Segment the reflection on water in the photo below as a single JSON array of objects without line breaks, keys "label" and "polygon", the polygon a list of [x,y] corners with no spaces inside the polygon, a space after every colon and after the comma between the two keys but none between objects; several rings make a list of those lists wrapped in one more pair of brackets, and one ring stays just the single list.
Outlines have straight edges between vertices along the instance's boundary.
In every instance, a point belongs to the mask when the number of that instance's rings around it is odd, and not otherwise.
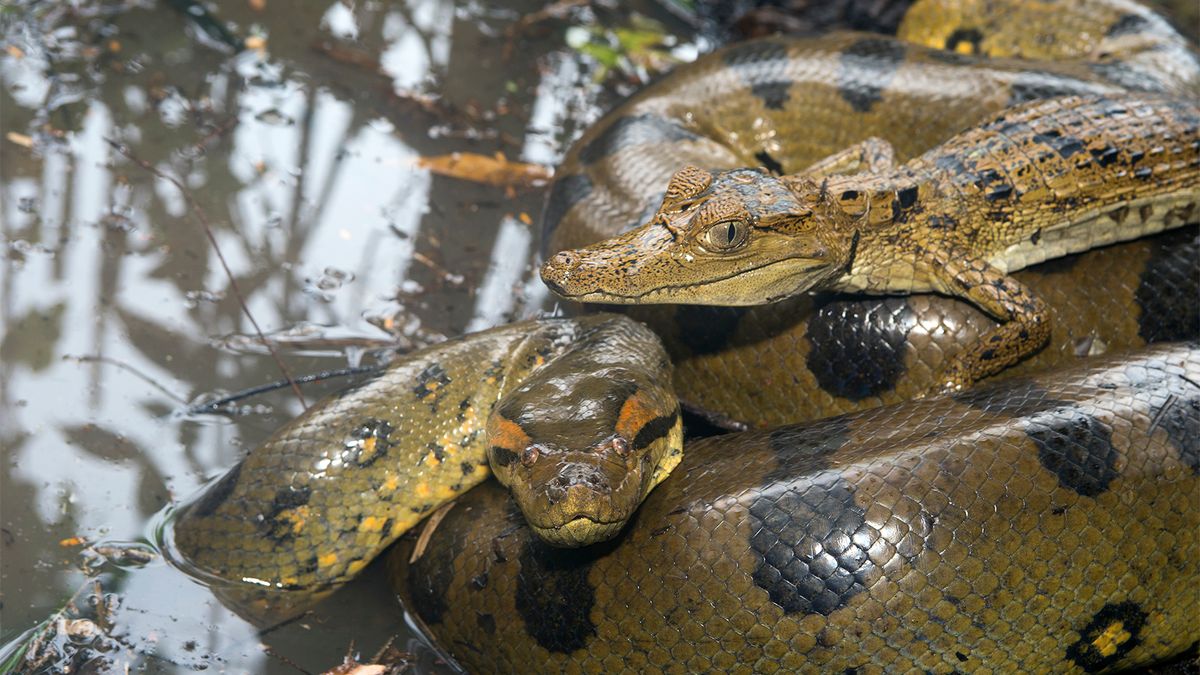
[{"label": "reflection on water", "polygon": [[[286,391],[253,400],[255,413],[233,420],[179,414],[196,397],[277,381],[281,374],[261,349],[237,349],[253,332],[186,196],[120,155],[113,142],[184,184],[197,201],[254,317],[268,334],[299,326],[320,327],[324,358],[280,347],[293,374],[338,367],[363,358],[358,344],[394,340],[407,345],[530,316],[547,303],[530,265],[541,194],[516,194],[432,176],[414,162],[419,156],[466,150],[553,165],[572,136],[613,97],[592,82],[596,64],[564,47],[565,27],[597,18],[587,7],[517,35],[518,47],[502,58],[510,26],[543,3],[523,0],[501,8],[448,0],[347,3],[222,2],[220,18],[242,36],[265,37],[265,49],[231,54],[167,3],[99,1],[21,4],[4,9],[0,104],[0,233],[5,251],[0,273],[0,436],[4,465],[0,481],[0,638],[8,641],[61,608],[86,578],[79,568],[81,546],[100,540],[153,540],[157,514],[219,474],[300,406]],[[410,638],[376,570],[296,622],[261,633],[218,603],[208,591],[158,559],[138,569],[102,564],[104,590],[119,594],[114,634],[160,670],[221,666],[236,672],[294,672],[284,658],[315,671],[338,664],[351,640],[369,654],[391,637]]]}]

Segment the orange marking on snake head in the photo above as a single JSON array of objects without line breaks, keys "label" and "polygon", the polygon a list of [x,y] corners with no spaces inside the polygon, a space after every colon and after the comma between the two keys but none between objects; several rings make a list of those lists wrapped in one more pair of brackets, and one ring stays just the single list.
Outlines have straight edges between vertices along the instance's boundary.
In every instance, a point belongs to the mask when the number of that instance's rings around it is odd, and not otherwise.
[{"label": "orange marking on snake head", "polygon": [[659,417],[661,413],[654,408],[653,401],[649,400],[639,391],[627,399],[619,412],[615,431],[621,436],[630,441],[636,438],[640,430],[649,422]]},{"label": "orange marking on snake head", "polygon": [[399,478],[395,475],[388,475],[381,487],[382,490],[387,491],[393,491],[397,489],[399,485]]},{"label": "orange marking on snake head", "polygon": [[338,556],[334,551],[329,553],[321,554],[318,558],[318,566],[322,568],[330,567],[336,564],[338,560]]},{"label": "orange marking on snake head", "polygon": [[414,489],[415,494],[419,497],[424,498],[428,498],[432,493],[430,485],[426,482],[420,482]]},{"label": "orange marking on snake head", "polygon": [[533,442],[530,436],[523,430],[521,426],[497,413],[492,415],[489,420],[488,429],[489,442],[493,446],[498,446],[519,454]]}]

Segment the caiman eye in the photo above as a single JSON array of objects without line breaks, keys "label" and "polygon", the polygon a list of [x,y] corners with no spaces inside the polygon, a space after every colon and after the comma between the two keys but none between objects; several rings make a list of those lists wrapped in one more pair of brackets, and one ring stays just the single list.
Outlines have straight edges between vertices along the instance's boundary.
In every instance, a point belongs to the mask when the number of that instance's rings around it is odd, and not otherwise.
[{"label": "caiman eye", "polygon": [[745,223],[739,220],[720,221],[709,227],[703,234],[701,243],[710,250],[721,252],[732,250],[741,246],[745,243],[748,228]]}]

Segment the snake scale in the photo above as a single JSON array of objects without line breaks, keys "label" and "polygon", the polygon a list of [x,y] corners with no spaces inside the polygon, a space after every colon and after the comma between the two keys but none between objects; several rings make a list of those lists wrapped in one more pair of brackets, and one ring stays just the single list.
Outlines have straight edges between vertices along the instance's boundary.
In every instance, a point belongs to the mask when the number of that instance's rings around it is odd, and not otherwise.
[{"label": "snake scale", "polygon": [[[653,337],[633,322],[611,315],[520,324],[462,338],[402,360],[365,388],[347,393],[289,425],[180,513],[174,540],[183,557],[209,574],[307,593],[335,588],[417,520],[486,477],[486,460],[512,488],[525,522],[503,494],[483,485],[458,501],[419,552],[398,549],[392,563],[399,593],[465,665],[477,670],[570,669],[930,671],[1124,668],[1178,653],[1200,638],[1185,618],[1197,608],[1184,589],[1195,584],[1200,358],[1192,347],[1170,346],[1036,376],[1036,369],[1152,342],[1196,338],[1196,232],[1191,228],[1058,260],[1019,273],[1054,315],[1049,347],[1001,375],[1020,379],[991,389],[868,411],[808,426],[720,437],[692,444],[679,470],[679,412],[665,385],[672,370]],[[583,245],[641,223],[656,211],[672,173],[682,165],[763,166],[791,174],[843,148],[881,138],[901,163],[1012,104],[1065,94],[1117,97],[1129,89],[1196,92],[1196,55],[1160,18],[1130,1],[1075,3],[1016,3],[997,21],[995,3],[908,3],[896,35],[837,34],[801,43],[777,38],[734,45],[663,78],[601,121],[576,144],[555,181],[545,213],[546,252]],[[649,320],[665,340],[684,401],[722,423],[762,426],[876,407],[928,390],[957,348],[991,327],[987,315],[948,298],[801,297],[770,308],[682,308]],[[605,461],[635,469],[637,499],[664,479],[616,540],[570,552],[538,542],[578,545],[592,539],[546,532],[582,520],[576,507],[539,524],[539,500],[553,504],[603,484]],[[630,511],[589,519],[585,529],[613,537]],[[643,377],[623,388],[599,368],[623,357],[622,374]],[[534,491],[509,476],[531,472],[555,467]],[[602,348],[612,330],[641,358]],[[585,392],[583,405],[561,401],[573,385]]]}]

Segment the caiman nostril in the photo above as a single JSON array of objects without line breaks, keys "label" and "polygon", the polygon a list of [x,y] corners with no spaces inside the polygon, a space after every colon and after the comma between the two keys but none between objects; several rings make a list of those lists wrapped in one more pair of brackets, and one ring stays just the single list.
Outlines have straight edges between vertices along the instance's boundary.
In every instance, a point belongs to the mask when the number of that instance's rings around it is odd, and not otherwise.
[{"label": "caiman nostril", "polygon": [[557,253],[550,259],[549,263],[551,267],[563,269],[565,271],[575,265],[576,259],[574,255],[567,251],[562,251]]}]

